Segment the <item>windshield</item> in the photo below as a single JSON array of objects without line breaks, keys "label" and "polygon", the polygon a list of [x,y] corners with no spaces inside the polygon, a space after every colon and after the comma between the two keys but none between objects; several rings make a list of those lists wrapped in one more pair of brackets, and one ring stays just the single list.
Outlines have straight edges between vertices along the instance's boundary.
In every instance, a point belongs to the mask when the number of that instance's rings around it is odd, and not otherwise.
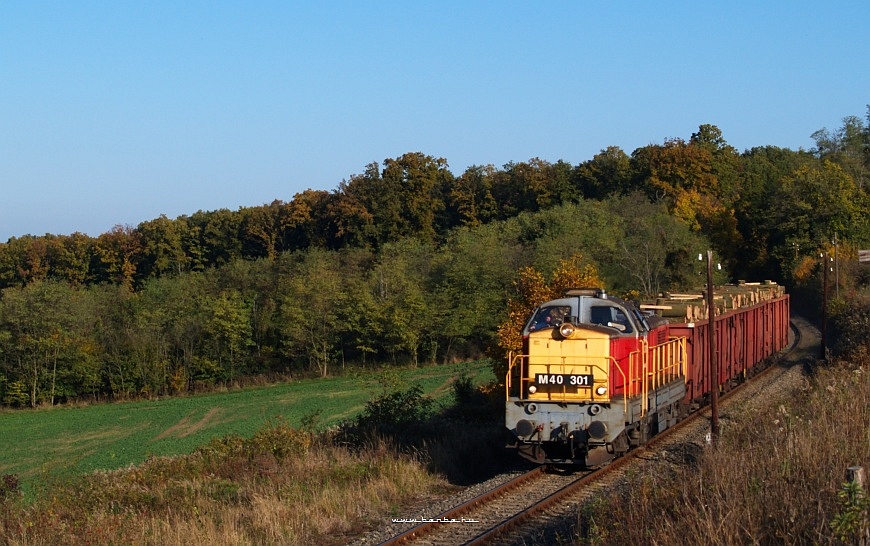
[{"label": "windshield", "polygon": [[570,315],[571,310],[570,306],[564,305],[546,306],[539,308],[530,322],[528,328],[529,332],[550,328],[557,327],[562,324],[566,317]]}]

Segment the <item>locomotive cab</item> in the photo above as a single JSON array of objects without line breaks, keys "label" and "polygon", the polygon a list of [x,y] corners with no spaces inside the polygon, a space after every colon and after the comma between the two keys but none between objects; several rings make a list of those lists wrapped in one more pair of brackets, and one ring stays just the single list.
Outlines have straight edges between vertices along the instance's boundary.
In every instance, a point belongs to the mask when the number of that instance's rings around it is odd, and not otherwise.
[{"label": "locomotive cab", "polygon": [[566,291],[565,297],[544,303],[535,310],[523,329],[523,353],[510,356],[506,385],[506,425],[515,438],[520,454],[536,462],[567,463],[599,466],[644,440],[658,428],[655,416],[663,408],[670,410],[685,394],[684,365],[685,351],[678,340],[669,340],[667,322],[657,317],[646,317],[631,303],[607,296],[603,291],[583,289]]}]

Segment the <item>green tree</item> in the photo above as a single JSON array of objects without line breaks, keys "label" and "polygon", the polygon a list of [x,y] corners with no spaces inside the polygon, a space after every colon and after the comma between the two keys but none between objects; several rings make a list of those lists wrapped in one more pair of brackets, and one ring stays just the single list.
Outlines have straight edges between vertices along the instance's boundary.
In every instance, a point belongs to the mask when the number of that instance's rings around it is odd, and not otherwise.
[{"label": "green tree", "polygon": [[274,259],[278,251],[277,244],[281,233],[280,216],[280,210],[283,205],[280,201],[276,200],[266,206],[244,208],[240,210],[241,220],[242,255],[246,258],[263,258]]},{"label": "green tree", "polygon": [[276,262],[280,261],[280,256],[275,262],[264,260],[236,260],[219,269],[212,269],[207,274],[208,283],[212,291],[235,293],[245,302],[249,312],[250,331],[254,360],[248,364],[252,373],[259,373],[266,370],[274,353],[278,338],[277,297],[276,279],[279,266]]},{"label": "green tree", "polygon": [[[147,324],[137,323],[133,311],[134,294],[130,288],[116,285],[103,284],[90,287],[89,291],[93,300],[95,321],[93,331],[93,338],[98,348],[99,354],[100,375],[103,383],[102,392],[116,399],[123,399],[139,392],[142,384],[135,384],[135,372],[145,361],[142,357],[148,354],[144,349],[141,354],[134,354],[136,338],[148,339],[159,336],[147,328]],[[158,386],[162,388],[164,383],[162,374]]]},{"label": "green tree", "polygon": [[802,166],[784,179],[774,199],[769,214],[771,234],[778,244],[772,254],[785,263],[791,263],[793,250],[788,243],[793,243],[814,251],[823,246],[836,234],[842,238],[851,239],[867,233],[870,214],[870,202],[867,195],[859,189],[852,178],[839,165],[825,160],[820,167]]},{"label": "green tree", "polygon": [[374,292],[369,284],[370,272],[375,261],[374,253],[366,249],[343,249],[338,252],[339,268],[342,274],[341,290],[338,296],[338,311],[340,327],[342,365],[348,357],[360,360],[365,364],[370,356],[376,356],[382,348],[381,342],[383,338],[382,323],[378,318],[378,311]]},{"label": "green tree", "polygon": [[[816,161],[811,154],[801,151],[797,152],[772,146],[752,148],[741,155],[741,173],[738,192],[740,197],[735,206],[735,216],[742,241],[736,252],[742,258],[735,261],[735,273],[739,278],[754,279],[761,278],[784,279],[782,271],[783,264],[792,264],[801,253],[815,252],[815,245],[806,247],[806,241],[786,240],[776,235],[777,225],[771,218],[771,206],[775,203],[783,180],[800,167],[806,165],[815,165]],[[786,244],[792,251],[787,262],[781,262],[782,254],[776,259],[773,255],[774,249]]]},{"label": "green tree", "polygon": [[209,266],[219,267],[242,257],[241,214],[224,209],[220,209],[215,211],[207,212],[200,211],[192,215],[189,220],[192,232],[198,233],[200,240],[198,246],[204,265]]},{"label": "green tree", "polygon": [[164,388],[177,392],[184,392],[194,387],[194,380],[199,379],[209,383],[221,378],[221,373],[211,362],[203,359],[208,356],[204,346],[208,337],[206,326],[210,314],[204,303],[208,298],[210,288],[207,277],[203,273],[191,272],[172,278],[162,278],[152,279],[136,293],[132,301],[134,322],[127,335],[135,358],[132,359],[134,380],[141,394],[148,396],[162,392]]},{"label": "green tree", "polygon": [[[184,307],[188,299],[177,290],[187,279],[186,274],[172,279],[167,278],[151,279],[136,293],[107,294],[107,303],[113,298],[120,300],[120,309],[110,311],[108,315],[117,317],[117,329],[111,328],[103,334],[108,336],[111,359],[107,363],[106,375],[109,379],[113,393],[120,397],[135,396],[149,397],[169,393],[187,392],[193,357],[190,353],[190,345],[185,345],[180,351],[172,336],[176,327],[173,321],[175,308]],[[188,308],[177,314],[187,313],[192,323],[196,325],[196,316]],[[189,341],[195,343],[196,330],[191,328]],[[169,379],[174,375],[175,381]]]},{"label": "green tree", "polygon": [[492,174],[492,193],[498,205],[500,212],[500,218],[505,219],[516,215],[522,212],[534,212],[560,203],[561,192],[568,192],[566,180],[561,188],[556,184],[552,177],[553,171],[549,162],[534,158],[526,162],[515,163],[511,162],[505,165],[503,170]]},{"label": "green tree", "polygon": [[699,127],[698,132],[692,134],[689,145],[703,150],[710,154],[711,171],[718,184],[718,193],[716,197],[722,201],[725,207],[732,207],[739,197],[738,183],[740,164],[740,157],[738,151],[727,143],[720,129],[716,125],[704,124]]},{"label": "green tree", "polygon": [[[333,226],[334,248],[351,247],[376,248],[383,234],[398,222],[398,209],[400,205],[394,198],[395,194],[388,189],[383,188],[380,179],[379,164],[371,163],[366,168],[364,174],[351,176],[350,180],[341,182],[331,205],[328,209],[329,223]],[[373,209],[377,209],[377,219]],[[380,228],[377,223],[383,224]]]},{"label": "green tree", "polygon": [[[389,221],[395,213],[393,207],[397,198],[399,203],[396,235],[381,239],[381,242],[394,241],[402,237],[414,237],[429,242],[434,241],[444,225],[445,198],[453,179],[445,159],[425,155],[419,152],[405,154],[398,158],[385,160],[381,179],[384,187],[396,192],[393,199],[389,199],[388,215],[384,220]],[[371,211],[378,217],[379,209],[376,207]]]},{"label": "green tree", "polygon": [[579,253],[599,262],[607,261],[616,243],[616,228],[605,207],[600,202],[584,200],[576,203],[571,203],[532,214],[521,214],[505,223],[509,226],[516,226],[518,242],[526,247],[528,255],[527,262],[521,265],[531,265],[540,271],[551,271],[568,256]]},{"label": "green tree", "polygon": [[380,320],[384,346],[395,363],[399,354],[406,353],[414,365],[418,365],[421,348],[427,347],[433,356],[437,348],[436,334],[428,320],[430,312],[427,284],[434,259],[434,246],[417,240],[407,239],[385,246],[379,254],[378,260],[371,273],[375,294],[376,315]]},{"label": "green tree", "polygon": [[614,193],[622,193],[629,190],[632,176],[632,169],[630,157],[620,148],[616,146],[610,146],[602,150],[591,159],[584,162],[575,169],[574,179],[582,196],[588,199],[596,199],[601,200]]},{"label": "green tree", "polygon": [[5,243],[0,243],[0,289],[6,288],[12,286],[19,286],[23,284],[23,279],[21,278],[19,265],[21,262],[26,242],[19,238],[12,237]]},{"label": "green tree", "polygon": [[134,282],[137,272],[137,268],[142,256],[141,238],[137,232],[130,227],[116,226],[110,232],[99,235],[94,243],[94,252],[91,270],[97,282],[113,282],[130,287],[134,286]]},{"label": "green tree", "polygon": [[497,205],[492,193],[492,175],[495,169],[492,165],[482,166],[475,165],[467,168],[461,176],[455,179],[449,190],[448,207],[453,219],[452,226],[477,226],[493,220],[497,217]]},{"label": "green tree", "polygon": [[85,293],[72,289],[65,283],[53,281],[36,281],[25,287],[4,290],[0,312],[0,331],[8,331],[6,348],[0,356],[4,362],[2,369],[7,377],[26,384],[29,392],[29,404],[33,407],[41,403],[54,404],[59,393],[75,395],[74,389],[66,389],[67,383],[79,383],[80,387],[90,388],[94,386],[95,378],[92,372],[94,362],[89,359],[92,343],[85,333],[94,319],[92,313],[81,306]]},{"label": "green tree", "polygon": [[68,236],[62,236],[49,239],[50,277],[62,279],[76,286],[83,286],[89,281],[90,273],[90,264],[92,256],[93,239],[82,233],[74,233]]},{"label": "green tree", "polygon": [[614,271],[612,267],[605,269],[615,279],[614,286],[626,292],[636,291],[645,296],[652,296],[665,289],[686,287],[697,281],[693,279],[694,263],[691,258],[698,251],[709,246],[701,237],[689,230],[687,226],[668,214],[665,205],[651,203],[640,194],[634,193],[627,196],[612,199],[607,202],[615,223],[619,223],[620,233],[610,263],[618,266],[619,272]]},{"label": "green tree", "polygon": [[492,223],[471,228],[462,228],[451,233],[446,243],[439,250],[430,275],[430,309],[427,319],[438,333],[443,359],[460,358],[478,358],[483,350],[493,344],[497,327],[503,319],[502,313],[506,302],[506,295],[511,286],[517,270],[525,260],[526,250],[507,231],[501,223]]},{"label": "green tree", "polygon": [[343,275],[337,263],[337,254],[333,251],[314,249],[306,252],[300,252],[284,258],[286,270],[281,273],[279,289],[279,313],[282,337],[282,350],[289,358],[304,358],[311,368],[316,369],[321,377],[326,377],[338,354],[342,330],[340,302],[342,301]]},{"label": "green tree", "polygon": [[185,234],[187,230],[187,224],[186,219],[170,220],[164,214],[156,219],[140,223],[137,230],[142,242],[142,256],[139,269],[139,273],[142,278],[172,274],[177,275],[189,269],[191,261],[184,249]]},{"label": "green tree", "polygon": [[245,355],[248,347],[253,346],[251,318],[251,307],[236,289],[223,290],[217,297],[204,296],[202,301],[203,311],[206,318],[203,326],[205,335],[210,339],[211,351],[207,351],[216,361],[217,369],[221,371],[221,379],[233,381],[240,375],[239,363]]},{"label": "green tree", "polygon": [[870,105],[868,105],[868,125],[859,116],[848,116],[843,118],[841,127],[833,131],[823,128],[811,134],[816,143],[815,153],[821,159],[837,163],[846,173],[850,175],[859,188],[866,189],[870,180]]}]

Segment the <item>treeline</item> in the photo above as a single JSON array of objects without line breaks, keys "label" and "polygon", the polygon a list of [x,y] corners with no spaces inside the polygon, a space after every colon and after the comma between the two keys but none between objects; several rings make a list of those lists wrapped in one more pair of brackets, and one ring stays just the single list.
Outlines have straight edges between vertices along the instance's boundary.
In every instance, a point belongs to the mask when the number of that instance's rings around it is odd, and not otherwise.
[{"label": "treeline", "polygon": [[0,289],[46,279],[58,279],[76,285],[117,283],[139,288],[149,279],[226,265],[238,259],[273,259],[282,253],[310,249],[381,248],[384,244],[410,237],[429,243],[443,243],[453,229],[506,220],[524,212],[535,212],[564,204],[641,192],[654,202],[666,204],[669,212],[693,230],[706,234],[735,275],[749,278],[763,276],[788,278],[796,248],[809,252],[837,233],[843,238],[867,238],[867,184],[870,178],[870,124],[850,116],[839,130],[816,132],[817,149],[798,152],[767,145],[739,153],[727,143],[716,126],[704,125],[686,141],[677,138],[636,149],[630,156],[617,147],[610,147],[580,165],[534,160],[497,167],[472,166],[459,176],[452,175],[445,160],[415,152],[366,166],[364,172],[340,183],[334,191],[306,190],[288,202],[278,201],[258,207],[200,212],[174,219],[162,217],[92,237],[82,234],[15,237],[0,245]]},{"label": "treeline", "polygon": [[613,146],[580,165],[533,160],[496,167],[472,167],[455,177],[444,160],[414,152],[370,166],[331,191],[306,190],[289,201],[259,207],[202,212],[173,219],[164,217],[92,237],[81,234],[19,237],[0,246],[0,404],[35,405],[88,396],[111,398],[181,392],[261,375],[312,372],[323,374],[342,364],[434,361],[480,355],[492,345],[518,270],[529,265],[547,274],[568,257],[581,255],[584,263],[595,266],[610,290],[643,294],[693,283],[700,270],[695,255],[711,246],[734,278],[790,280],[836,233],[843,253],[869,243],[870,122],[849,116],[838,130],[816,132],[817,149],[796,151],[769,146],[738,153],[715,126],[704,125],[688,140],[672,139],[627,153]]},{"label": "treeline", "polygon": [[441,245],[410,238],[382,245],[377,251],[365,248],[313,249],[282,253],[273,259],[235,260],[222,267],[149,279],[136,290],[122,284],[105,283],[76,287],[65,281],[47,279],[3,290],[0,307],[0,402],[13,406],[55,403],[80,397],[117,398],[170,394],[224,385],[257,377],[304,373],[325,375],[343,365],[437,362],[481,356],[493,343],[517,269],[528,265],[550,271],[566,254],[584,256],[583,263],[601,263],[605,274],[622,286],[631,286],[635,257],[622,242],[638,239],[635,213],[642,207],[647,228],[663,230],[657,244],[662,255],[682,255],[686,267],[669,272],[663,264],[653,264],[662,282],[679,282],[692,276],[691,251],[706,244],[662,208],[637,197],[600,202],[586,201],[471,228],[455,229]]}]

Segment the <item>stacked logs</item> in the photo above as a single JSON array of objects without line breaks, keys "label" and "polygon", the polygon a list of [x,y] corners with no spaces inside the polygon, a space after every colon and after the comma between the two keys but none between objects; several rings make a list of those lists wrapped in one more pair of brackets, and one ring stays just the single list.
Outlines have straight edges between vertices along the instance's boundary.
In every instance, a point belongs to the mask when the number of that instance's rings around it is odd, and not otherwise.
[{"label": "stacked logs", "polygon": [[[681,293],[662,293],[656,299],[642,302],[640,306],[642,310],[667,318],[673,322],[691,322],[707,320],[708,314],[706,303],[706,289]],[[717,316],[732,310],[747,307],[766,301],[780,297],[785,293],[784,287],[770,280],[759,283],[748,283],[742,281],[735,285],[724,285],[715,287],[713,295]]]}]

